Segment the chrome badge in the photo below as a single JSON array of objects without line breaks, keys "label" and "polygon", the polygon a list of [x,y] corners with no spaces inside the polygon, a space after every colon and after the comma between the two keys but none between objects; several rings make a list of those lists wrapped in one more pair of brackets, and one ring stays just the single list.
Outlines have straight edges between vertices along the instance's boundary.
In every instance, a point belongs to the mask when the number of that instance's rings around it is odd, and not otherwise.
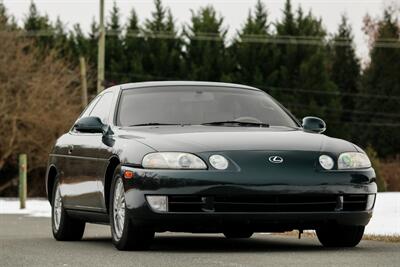
[{"label": "chrome badge", "polygon": [[268,158],[270,162],[275,164],[279,164],[283,162],[283,158],[279,156],[271,156]]}]

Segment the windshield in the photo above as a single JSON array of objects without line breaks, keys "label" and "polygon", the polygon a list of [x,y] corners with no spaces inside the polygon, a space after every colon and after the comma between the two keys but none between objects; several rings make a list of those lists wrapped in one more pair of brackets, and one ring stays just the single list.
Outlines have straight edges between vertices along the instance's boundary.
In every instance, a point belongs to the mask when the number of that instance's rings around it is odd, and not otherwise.
[{"label": "windshield", "polygon": [[117,125],[122,126],[129,126],[173,124],[194,125],[222,122],[230,122],[234,121],[256,123],[272,126],[281,126],[296,127],[298,126],[290,116],[270,97],[261,91],[222,87],[186,86],[168,86],[126,90],[122,91],[117,118]]}]

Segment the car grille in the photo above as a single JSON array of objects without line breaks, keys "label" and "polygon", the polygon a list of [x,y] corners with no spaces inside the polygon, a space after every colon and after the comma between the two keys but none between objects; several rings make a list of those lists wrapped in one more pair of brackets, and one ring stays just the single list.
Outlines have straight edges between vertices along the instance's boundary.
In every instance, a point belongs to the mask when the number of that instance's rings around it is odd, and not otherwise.
[{"label": "car grille", "polygon": [[367,199],[368,195],[295,195],[271,195],[263,196],[259,195],[251,196],[208,196],[186,195],[172,195],[168,196],[168,208],[169,212],[219,212],[223,213],[236,212],[319,212],[346,211],[362,211],[366,209]]}]

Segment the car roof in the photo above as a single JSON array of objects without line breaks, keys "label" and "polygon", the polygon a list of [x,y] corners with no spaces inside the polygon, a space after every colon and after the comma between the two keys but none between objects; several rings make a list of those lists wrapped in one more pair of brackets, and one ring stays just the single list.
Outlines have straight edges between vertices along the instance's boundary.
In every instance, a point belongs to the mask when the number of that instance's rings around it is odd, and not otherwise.
[{"label": "car roof", "polygon": [[146,82],[128,83],[119,85],[119,86],[122,90],[140,88],[151,87],[155,87],[182,86],[199,86],[220,87],[226,87],[242,89],[253,90],[261,91],[262,90],[256,88],[244,85],[230,83],[214,82],[192,81],[156,81],[152,82]]}]

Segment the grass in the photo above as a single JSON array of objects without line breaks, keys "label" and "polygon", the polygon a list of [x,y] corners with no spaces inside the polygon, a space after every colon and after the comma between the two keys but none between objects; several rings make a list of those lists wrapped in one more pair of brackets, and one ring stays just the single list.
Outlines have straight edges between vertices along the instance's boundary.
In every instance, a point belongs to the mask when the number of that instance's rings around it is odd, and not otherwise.
[{"label": "grass", "polygon": [[394,243],[400,242],[400,237],[399,235],[395,236],[381,235],[364,235],[363,240],[379,241],[388,242],[396,242]]},{"label": "grass", "polygon": [[[363,240],[373,241],[377,241],[388,242],[396,243],[400,242],[400,235],[393,236],[385,235],[372,235],[366,234],[363,236]],[[289,232],[279,233],[274,233],[274,235],[280,235],[298,237],[299,233],[298,231],[293,231]],[[314,238],[318,238],[317,237],[314,231],[305,231],[307,232],[303,232],[302,237]]]}]

